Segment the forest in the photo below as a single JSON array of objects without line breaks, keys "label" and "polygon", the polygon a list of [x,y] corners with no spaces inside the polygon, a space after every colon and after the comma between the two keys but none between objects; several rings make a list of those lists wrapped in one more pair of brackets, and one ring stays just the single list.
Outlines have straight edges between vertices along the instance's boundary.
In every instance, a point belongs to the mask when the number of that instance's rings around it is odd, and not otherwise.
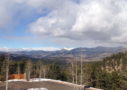
[{"label": "forest", "polygon": [[36,63],[31,61],[32,60],[26,60],[23,58],[22,60],[18,61],[13,60],[9,59],[9,55],[6,57],[4,57],[0,55],[0,69],[1,81],[7,80],[6,79],[6,68],[8,68],[9,75],[14,74],[21,74],[26,73],[26,77],[29,82],[30,77],[31,78],[47,78],[69,82],[76,84],[79,84],[86,85],[94,87],[99,88],[106,90],[127,90],[127,52],[123,53],[124,52],[119,52],[119,53],[111,55],[112,56],[108,57],[105,58],[101,61],[89,63],[85,63],[77,61],[72,62],[68,65],[65,67],[67,68],[63,67],[61,68],[59,64],[56,62],[48,64],[44,64],[43,61],[44,60],[38,60]]}]

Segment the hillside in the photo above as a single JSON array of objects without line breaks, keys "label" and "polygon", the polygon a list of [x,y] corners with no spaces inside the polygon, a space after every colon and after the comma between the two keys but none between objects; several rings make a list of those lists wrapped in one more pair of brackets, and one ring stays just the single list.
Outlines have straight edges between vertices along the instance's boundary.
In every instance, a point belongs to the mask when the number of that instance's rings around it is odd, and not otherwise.
[{"label": "hillside", "polygon": [[124,52],[121,52],[114,54],[109,57],[104,58],[102,61],[94,62],[95,63],[86,64],[84,67],[85,71],[85,75],[86,74],[84,78],[86,78],[86,81],[87,79],[89,83],[91,81],[92,83],[91,84],[95,87],[96,87],[108,90],[127,90],[127,50],[126,52],[122,53]]},{"label": "hillside", "polygon": [[104,58],[102,62],[100,64],[102,65],[102,69],[104,69],[108,72],[110,73],[114,71],[118,72],[119,73],[120,73],[127,70],[126,65],[127,67],[127,51],[124,53],[120,52],[116,54],[114,54],[109,57]]}]

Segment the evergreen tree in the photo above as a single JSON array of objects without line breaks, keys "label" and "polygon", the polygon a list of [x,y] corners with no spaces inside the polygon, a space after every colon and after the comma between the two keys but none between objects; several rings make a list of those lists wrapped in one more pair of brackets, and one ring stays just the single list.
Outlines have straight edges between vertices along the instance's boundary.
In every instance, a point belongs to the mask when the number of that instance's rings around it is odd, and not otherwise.
[{"label": "evergreen tree", "polygon": [[54,63],[49,66],[49,70],[48,77],[52,79],[56,79],[59,80],[60,78],[60,69],[58,65],[55,63],[57,62]]},{"label": "evergreen tree", "polygon": [[5,59],[5,56],[4,58],[1,54],[0,57],[0,76],[2,71],[1,68],[3,63]]},{"label": "evergreen tree", "polygon": [[19,62],[21,74],[25,73],[26,64],[27,64],[24,58]]}]

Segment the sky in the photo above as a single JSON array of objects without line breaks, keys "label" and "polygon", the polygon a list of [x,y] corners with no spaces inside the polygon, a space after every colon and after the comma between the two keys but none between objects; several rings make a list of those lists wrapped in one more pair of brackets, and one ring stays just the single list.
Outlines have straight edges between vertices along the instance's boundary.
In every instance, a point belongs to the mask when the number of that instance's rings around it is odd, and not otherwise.
[{"label": "sky", "polygon": [[89,47],[89,48],[93,47],[102,46],[109,47],[126,46],[127,30],[127,0],[0,0],[0,50],[4,50],[2,51],[9,50],[47,50],[51,51],[55,50],[59,50],[63,48],[70,49],[78,47]]}]

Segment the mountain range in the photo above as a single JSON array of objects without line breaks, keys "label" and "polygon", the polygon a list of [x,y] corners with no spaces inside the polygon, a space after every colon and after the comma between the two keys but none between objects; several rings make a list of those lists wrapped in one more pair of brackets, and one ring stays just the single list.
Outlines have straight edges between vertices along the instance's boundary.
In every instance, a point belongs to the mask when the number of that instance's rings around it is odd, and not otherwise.
[{"label": "mountain range", "polygon": [[[107,57],[113,54],[113,53],[124,52],[126,49],[125,48],[121,46],[117,47],[106,47],[98,46],[100,47],[90,48],[75,48],[71,50],[61,49],[63,50],[51,51],[46,51],[40,50],[36,51],[32,50],[34,51],[21,51],[11,52],[11,57],[15,59],[16,58],[25,57],[37,59],[37,58],[40,59],[47,59],[47,58],[51,60],[54,60],[55,58],[59,58],[59,60],[63,60],[63,59],[68,61],[69,62],[73,60],[81,60],[81,56],[82,56],[82,60],[86,62],[99,61],[103,59],[105,57]],[[5,52],[0,52],[1,55],[5,56]]]}]

